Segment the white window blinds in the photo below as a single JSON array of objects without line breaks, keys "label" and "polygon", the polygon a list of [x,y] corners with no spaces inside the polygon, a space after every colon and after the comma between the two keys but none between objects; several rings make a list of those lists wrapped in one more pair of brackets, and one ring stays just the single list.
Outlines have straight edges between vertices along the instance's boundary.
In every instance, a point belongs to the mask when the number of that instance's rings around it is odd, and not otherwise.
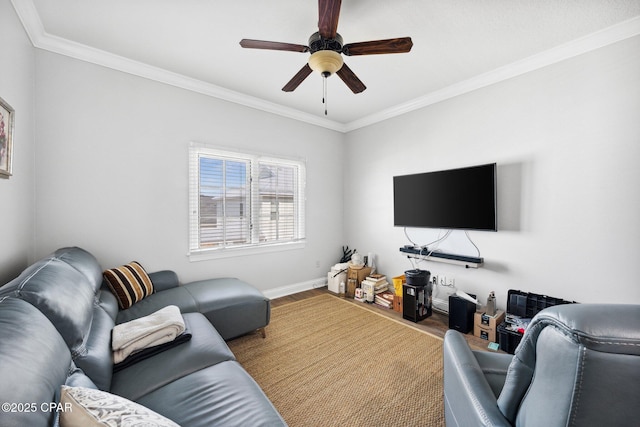
[{"label": "white window blinds", "polygon": [[222,250],[227,249],[291,243],[304,240],[304,186],[305,172],[303,162],[218,150],[192,143],[189,153],[190,253]]}]

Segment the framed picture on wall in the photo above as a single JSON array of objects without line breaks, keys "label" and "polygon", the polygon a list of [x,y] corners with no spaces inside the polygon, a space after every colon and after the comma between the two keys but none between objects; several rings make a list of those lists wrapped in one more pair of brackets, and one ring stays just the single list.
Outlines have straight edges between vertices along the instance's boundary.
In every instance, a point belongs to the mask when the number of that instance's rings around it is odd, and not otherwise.
[{"label": "framed picture on wall", "polygon": [[13,108],[0,97],[0,177],[7,178],[12,175],[12,164],[13,142],[14,114]]}]

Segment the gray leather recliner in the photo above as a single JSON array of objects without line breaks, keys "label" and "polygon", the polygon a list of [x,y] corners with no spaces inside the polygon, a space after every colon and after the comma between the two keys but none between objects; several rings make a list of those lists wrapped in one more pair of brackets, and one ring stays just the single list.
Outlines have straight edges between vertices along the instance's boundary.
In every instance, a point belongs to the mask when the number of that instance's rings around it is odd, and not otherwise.
[{"label": "gray leather recliner", "polygon": [[547,308],[534,317],[514,355],[476,351],[471,351],[462,334],[452,330],[446,333],[444,343],[444,382],[445,416],[447,426],[611,426],[640,425],[640,305],[588,304],[569,304]]}]

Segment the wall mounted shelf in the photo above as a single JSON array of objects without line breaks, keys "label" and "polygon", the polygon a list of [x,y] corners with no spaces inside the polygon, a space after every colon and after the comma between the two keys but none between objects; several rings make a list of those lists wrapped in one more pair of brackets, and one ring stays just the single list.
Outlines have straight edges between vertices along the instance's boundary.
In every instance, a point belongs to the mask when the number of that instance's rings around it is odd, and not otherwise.
[{"label": "wall mounted shelf", "polygon": [[483,265],[484,259],[480,257],[475,257],[445,253],[443,252],[432,252],[431,254],[427,248],[423,248],[411,246],[405,246],[398,249],[403,253],[412,258],[420,259],[437,262],[442,262],[464,266],[467,268],[477,268]]}]

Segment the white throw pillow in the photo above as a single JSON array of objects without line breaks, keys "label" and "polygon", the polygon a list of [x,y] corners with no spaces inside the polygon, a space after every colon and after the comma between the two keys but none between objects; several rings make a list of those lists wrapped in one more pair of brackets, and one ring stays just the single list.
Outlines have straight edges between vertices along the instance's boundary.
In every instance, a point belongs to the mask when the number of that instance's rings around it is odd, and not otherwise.
[{"label": "white throw pillow", "polygon": [[168,419],[145,407],[122,397],[99,390],[81,387],[71,387],[63,385],[61,391],[61,404],[65,410],[60,413],[60,427],[88,427],[97,426],[120,427],[180,427],[179,425]]}]

